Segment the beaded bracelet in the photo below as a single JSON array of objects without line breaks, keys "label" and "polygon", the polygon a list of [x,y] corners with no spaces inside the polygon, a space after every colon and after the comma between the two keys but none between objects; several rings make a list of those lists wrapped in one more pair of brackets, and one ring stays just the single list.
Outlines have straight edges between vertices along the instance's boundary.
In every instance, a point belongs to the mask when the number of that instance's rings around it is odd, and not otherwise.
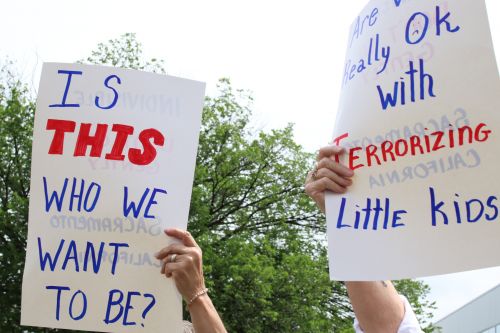
[{"label": "beaded bracelet", "polygon": [[207,288],[206,288],[199,291],[189,300],[188,305],[189,306],[198,298],[203,295],[208,293],[209,289]]}]

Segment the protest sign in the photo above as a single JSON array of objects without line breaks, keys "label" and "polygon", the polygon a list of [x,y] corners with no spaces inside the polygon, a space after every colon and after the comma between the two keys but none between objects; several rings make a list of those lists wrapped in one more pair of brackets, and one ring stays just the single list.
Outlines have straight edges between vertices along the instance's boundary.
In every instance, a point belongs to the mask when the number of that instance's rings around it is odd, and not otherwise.
[{"label": "protest sign", "polygon": [[499,210],[500,180],[498,173],[500,137],[500,82],[492,45],[485,4],[482,0],[430,1],[401,0],[372,0],[355,20],[350,30],[338,114],[334,131],[334,142],[346,148],[342,161],[355,172],[354,184],[345,195],[328,194],[327,198],[330,274],[334,280],[373,280],[410,278],[482,268],[500,264],[500,223]]},{"label": "protest sign", "polygon": [[166,227],[186,228],[194,171],[204,94],[204,83],[174,77],[117,68],[76,64],[47,63],[43,67],[36,108],[33,143],[28,238],[25,269],[23,279],[21,324],[25,325],[108,332],[182,332],[182,302],[173,281],[160,274],[160,263],[153,254],[171,242],[163,232]]}]

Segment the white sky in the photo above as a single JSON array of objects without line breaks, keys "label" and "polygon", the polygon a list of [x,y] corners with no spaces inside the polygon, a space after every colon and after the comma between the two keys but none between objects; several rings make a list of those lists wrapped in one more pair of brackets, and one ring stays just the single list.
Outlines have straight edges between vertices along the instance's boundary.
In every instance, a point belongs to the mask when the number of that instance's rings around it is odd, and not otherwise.
[{"label": "white sky", "polygon": [[[332,0],[287,1],[191,0],[94,1],[16,0],[2,2],[2,18],[0,22],[0,60],[7,55],[15,61],[28,82],[37,87],[42,61],[73,62],[90,54],[97,44],[127,32],[135,32],[143,44],[146,56],[164,59],[169,74],[207,82],[208,94],[214,93],[218,77],[231,77],[234,87],[252,90],[255,98],[254,108],[256,125],[269,129],[285,126],[289,122],[295,123],[295,139],[309,151],[314,151],[329,141],[337,107],[348,29],[352,21],[367,2],[363,0],[336,1]],[[439,319],[487,290],[500,283],[500,268],[424,279],[432,288],[431,299],[436,300],[438,307],[435,318]],[[495,47],[500,55],[500,1],[487,0]]]}]

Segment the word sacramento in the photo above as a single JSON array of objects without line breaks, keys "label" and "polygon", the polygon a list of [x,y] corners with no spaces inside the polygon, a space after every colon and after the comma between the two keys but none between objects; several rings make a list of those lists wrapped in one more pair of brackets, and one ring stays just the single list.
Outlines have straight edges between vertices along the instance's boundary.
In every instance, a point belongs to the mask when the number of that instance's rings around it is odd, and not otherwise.
[{"label": "word sacramento", "polygon": [[[402,138],[393,142],[388,140],[383,142],[378,146],[372,144],[365,147],[358,147],[348,148],[348,167],[353,170],[364,167],[370,167],[394,161],[409,155],[414,156],[424,155],[444,149],[451,149],[475,143],[481,143],[488,140],[492,132],[485,123],[481,123],[474,127],[464,126],[455,129],[451,128],[447,131],[437,131],[422,136],[414,135],[407,138]],[[335,144],[339,145],[341,140],[348,137],[348,132],[334,140]]]}]

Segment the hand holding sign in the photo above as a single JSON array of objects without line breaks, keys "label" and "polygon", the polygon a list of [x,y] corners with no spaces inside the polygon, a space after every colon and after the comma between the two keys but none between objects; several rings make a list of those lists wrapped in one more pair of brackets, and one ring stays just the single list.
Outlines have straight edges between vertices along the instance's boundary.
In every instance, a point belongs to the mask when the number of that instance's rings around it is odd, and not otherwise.
[{"label": "hand holding sign", "polygon": [[195,331],[199,333],[226,333],[226,330],[220,317],[212,303],[208,294],[208,290],[205,285],[202,267],[202,251],[194,239],[189,232],[178,229],[165,229],[167,235],[175,238],[181,242],[172,244],[160,250],[155,256],[163,262],[161,270],[162,274],[169,278],[173,278],[178,289],[184,298],[189,308],[191,318]]},{"label": "hand holding sign", "polygon": [[330,146],[322,147],[319,152],[317,158],[317,163],[314,170],[309,173],[306,179],[305,190],[308,195],[314,200],[322,212],[325,212],[325,192],[328,191],[341,194],[346,192],[348,187],[352,184],[351,177],[355,174],[352,170],[339,163],[339,155],[345,154],[345,151],[341,146]]},{"label": "hand holding sign", "polygon": [[181,241],[181,244],[175,243],[168,246],[160,250],[155,256],[157,259],[162,260],[162,264],[161,273],[173,278],[178,289],[181,294],[189,304],[197,294],[206,289],[204,281],[202,266],[202,251],[189,232],[178,229],[168,229],[164,232],[169,236],[173,237]]}]

